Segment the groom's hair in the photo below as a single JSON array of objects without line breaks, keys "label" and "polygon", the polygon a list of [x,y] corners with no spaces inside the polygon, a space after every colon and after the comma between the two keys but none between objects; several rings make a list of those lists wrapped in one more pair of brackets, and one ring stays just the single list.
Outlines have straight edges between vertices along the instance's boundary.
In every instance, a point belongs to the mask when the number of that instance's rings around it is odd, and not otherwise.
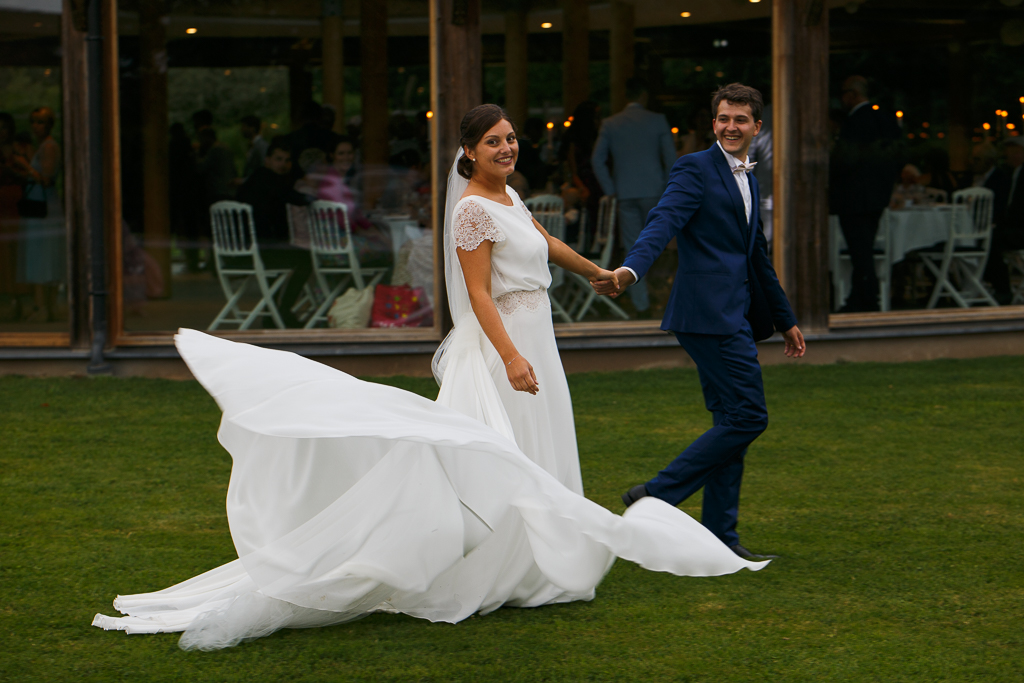
[{"label": "groom's hair", "polygon": [[[463,148],[474,148],[488,131],[502,120],[508,121],[512,127],[514,132],[517,132],[515,124],[503,108],[494,104],[484,104],[471,109],[463,118],[460,128],[461,135],[460,144]],[[468,157],[464,155],[457,164],[457,172],[466,179],[472,178],[473,164]]]},{"label": "groom's hair", "polygon": [[733,105],[749,105],[754,121],[760,121],[763,109],[763,99],[761,93],[755,88],[738,83],[732,83],[721,87],[716,90],[713,95],[711,111],[713,119],[717,118],[719,104],[724,100]]}]

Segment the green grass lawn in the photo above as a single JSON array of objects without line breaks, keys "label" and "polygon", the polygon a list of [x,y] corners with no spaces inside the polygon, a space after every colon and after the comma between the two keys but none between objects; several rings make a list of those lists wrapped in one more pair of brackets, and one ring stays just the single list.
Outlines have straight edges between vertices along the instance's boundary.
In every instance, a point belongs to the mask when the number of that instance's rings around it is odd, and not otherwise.
[{"label": "green grass lawn", "polygon": [[[452,625],[382,614],[333,628],[287,631],[225,651],[206,653],[179,651],[176,635],[130,636],[89,626],[95,611],[111,614],[114,594],[158,590],[235,558],[223,509],[231,461],[215,440],[219,411],[198,383],[134,379],[0,379],[0,493],[0,681],[707,681],[1023,681],[1024,669],[1024,357],[895,365],[777,366],[764,370],[772,424],[748,454],[740,522],[741,539],[753,550],[783,555],[762,572],[698,579],[649,572],[619,560],[599,588],[595,601],[531,609],[507,609]],[[592,499],[620,513],[620,492],[648,478],[709,425],[694,370],[571,375],[585,486]],[[385,381],[432,397],[437,389],[430,380],[396,378]],[[683,507],[699,516],[698,498]]]}]

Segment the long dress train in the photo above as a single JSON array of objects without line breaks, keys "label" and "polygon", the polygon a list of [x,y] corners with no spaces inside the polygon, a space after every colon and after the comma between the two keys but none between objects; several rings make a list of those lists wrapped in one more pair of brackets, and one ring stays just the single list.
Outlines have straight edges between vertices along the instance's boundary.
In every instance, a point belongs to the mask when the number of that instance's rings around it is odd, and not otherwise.
[{"label": "long dress train", "polygon": [[[654,570],[689,576],[719,575],[765,565],[742,560],[687,514],[655,498],[644,498],[619,517],[569,489],[518,450],[480,348],[481,330],[474,320],[460,326],[437,403],[395,388],[365,382],[291,353],[231,342],[191,330],[180,330],[175,343],[192,371],[224,411],[218,438],[234,459],[226,504],[229,524],[239,559],[160,592],[117,597],[113,606],[126,617],[95,616],[94,626],[136,633],[183,631],[182,648],[222,648],[285,627],[321,626],[350,620],[375,611],[395,611],[435,621],[453,622],[506,605],[526,607],[589,597],[617,556]],[[444,388],[470,386],[481,392],[476,400],[464,400],[468,393]]]}]

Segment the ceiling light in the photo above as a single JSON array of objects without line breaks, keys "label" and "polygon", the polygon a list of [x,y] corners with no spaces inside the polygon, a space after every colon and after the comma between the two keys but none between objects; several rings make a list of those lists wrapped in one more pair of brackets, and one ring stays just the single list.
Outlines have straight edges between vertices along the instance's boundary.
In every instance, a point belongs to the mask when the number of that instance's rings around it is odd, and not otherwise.
[{"label": "ceiling light", "polygon": [[897,118],[901,118],[904,116],[904,112],[902,110],[898,110],[895,114]]},{"label": "ceiling light", "polygon": [[545,29],[549,29],[553,27],[551,22],[544,22],[541,24],[541,28]]},{"label": "ceiling light", "polygon": [[687,18],[691,17],[691,12],[687,11],[683,11],[685,12],[681,12],[680,16],[683,18]]},{"label": "ceiling light", "polygon": [[879,105],[875,104],[877,105],[872,105],[872,109],[876,111],[880,109]]},{"label": "ceiling light", "polygon": [[549,130],[554,128],[554,123],[552,122],[548,122],[546,125],[547,129],[549,129]]},{"label": "ceiling light", "polygon": [[191,28],[187,28],[185,32],[190,35],[198,33],[198,29],[193,27],[189,27]]},{"label": "ceiling light", "polygon": [[425,115],[427,117],[426,118],[430,119],[433,118],[434,114],[433,111],[427,111]]}]

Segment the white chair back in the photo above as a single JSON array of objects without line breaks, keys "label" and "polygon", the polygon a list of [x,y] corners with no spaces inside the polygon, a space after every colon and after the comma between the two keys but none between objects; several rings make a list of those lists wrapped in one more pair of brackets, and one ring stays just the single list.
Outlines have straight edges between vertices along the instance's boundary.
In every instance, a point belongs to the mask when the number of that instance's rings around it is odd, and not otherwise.
[{"label": "white chair back", "polygon": [[254,256],[258,259],[258,245],[256,239],[252,207],[248,204],[231,201],[220,201],[213,204],[210,209],[215,256]]},{"label": "white chair back", "polygon": [[310,229],[310,250],[315,254],[350,257],[352,261],[349,265],[359,266],[354,247],[346,205],[342,203],[318,200],[309,205]]},{"label": "white chair back", "polygon": [[554,195],[538,195],[525,200],[526,207],[530,210],[534,217],[548,233],[557,239],[564,241],[565,231],[564,203],[561,197]]},{"label": "white chair back", "polygon": [[992,190],[982,187],[973,187],[956,191],[953,195],[953,208],[954,212],[951,231],[951,236],[958,240],[981,240],[986,239],[991,235],[994,198],[994,194]]}]

